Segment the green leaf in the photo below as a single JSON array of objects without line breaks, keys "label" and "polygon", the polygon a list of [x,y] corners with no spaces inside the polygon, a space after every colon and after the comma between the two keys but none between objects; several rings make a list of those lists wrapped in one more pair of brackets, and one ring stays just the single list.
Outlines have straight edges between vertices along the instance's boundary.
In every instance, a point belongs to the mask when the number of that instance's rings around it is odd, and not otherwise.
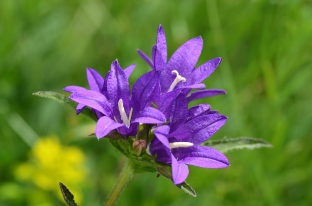
[{"label": "green leaf", "polygon": [[272,145],[268,142],[262,139],[258,138],[242,137],[238,137],[240,138],[226,138],[218,140],[210,140],[205,142],[204,145],[213,147],[223,153],[236,149],[250,149],[250,150],[259,148],[268,147],[272,147]]},{"label": "green leaf", "polygon": [[73,195],[69,190],[63,183],[59,182],[59,184],[63,197],[65,201],[68,206],[79,206],[75,203],[74,199],[74,196]]},{"label": "green leaf", "polygon": [[[74,109],[76,109],[77,103],[71,100],[66,96],[62,94],[56,92],[48,91],[40,91],[33,93],[33,95],[46,98],[51,99],[61,104],[63,104],[70,107]],[[94,113],[91,108],[87,107],[85,107],[82,111],[81,113],[89,117],[95,121],[97,121],[97,119]]]}]

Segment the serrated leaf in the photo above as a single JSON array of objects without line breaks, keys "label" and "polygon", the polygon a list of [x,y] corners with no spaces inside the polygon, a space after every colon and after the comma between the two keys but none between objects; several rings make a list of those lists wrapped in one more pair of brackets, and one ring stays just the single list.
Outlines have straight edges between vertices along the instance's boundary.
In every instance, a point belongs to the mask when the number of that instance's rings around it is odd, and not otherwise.
[{"label": "serrated leaf", "polygon": [[[56,92],[48,91],[39,91],[34,93],[33,94],[33,95],[46,98],[51,99],[57,102],[66,106],[68,106],[76,110],[77,103],[71,100],[66,96],[62,94]],[[89,117],[95,121],[97,121],[97,119],[94,113],[91,108],[87,107],[86,107],[82,110],[81,114],[83,114]]]},{"label": "serrated leaf", "polygon": [[213,147],[223,153],[225,153],[232,150],[239,149],[250,149],[250,150],[259,148],[268,147],[272,147],[272,145],[268,142],[262,139],[258,138],[242,137],[238,137],[240,138],[226,138],[218,140],[209,140],[204,143],[204,145]]},{"label": "serrated leaf", "polygon": [[74,199],[74,196],[73,195],[69,190],[63,183],[59,182],[59,184],[63,197],[65,201],[68,206],[79,206],[75,203]]}]

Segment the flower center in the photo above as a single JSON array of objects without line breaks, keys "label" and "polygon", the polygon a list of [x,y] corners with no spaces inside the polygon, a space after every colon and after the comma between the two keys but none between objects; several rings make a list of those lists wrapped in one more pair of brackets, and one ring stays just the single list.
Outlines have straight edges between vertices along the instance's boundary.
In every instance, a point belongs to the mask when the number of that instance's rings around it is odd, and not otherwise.
[{"label": "flower center", "polygon": [[185,78],[180,75],[179,74],[177,70],[173,70],[172,73],[172,74],[176,74],[176,77],[170,86],[170,89],[169,87],[168,92],[172,91],[174,88],[180,81],[185,82],[186,80],[186,78]]},{"label": "flower center", "polygon": [[132,117],[133,108],[130,109],[129,119],[126,113],[125,114],[125,110],[123,105],[123,101],[121,98],[118,102],[118,107],[120,114],[122,120],[125,125],[129,128],[130,126],[131,117]]},{"label": "flower center", "polygon": [[184,148],[193,146],[194,144],[190,142],[172,142],[174,143],[169,143],[171,149],[183,147]]}]

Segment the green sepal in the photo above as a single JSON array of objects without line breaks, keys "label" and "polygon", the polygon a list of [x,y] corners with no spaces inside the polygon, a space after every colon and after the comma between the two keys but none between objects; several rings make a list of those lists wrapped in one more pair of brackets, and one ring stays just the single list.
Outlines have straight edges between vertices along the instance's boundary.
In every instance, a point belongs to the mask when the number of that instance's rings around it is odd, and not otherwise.
[{"label": "green sepal", "polygon": [[268,147],[272,147],[272,145],[268,142],[262,139],[258,138],[242,137],[238,137],[240,138],[225,138],[218,140],[209,140],[204,143],[205,146],[209,146],[214,148],[218,150],[223,153],[225,153],[232,150],[239,149],[251,149],[249,150],[260,148]]},{"label": "green sepal", "polygon": [[59,182],[59,184],[61,191],[62,194],[66,204],[68,205],[66,206],[79,206],[75,203],[74,198],[74,196],[69,190],[63,183]]},{"label": "green sepal", "polygon": [[[55,101],[59,103],[72,108],[76,110],[77,103],[71,100],[66,96],[62,94],[56,92],[48,91],[40,91],[33,93],[33,95],[50,99]],[[92,109],[88,107],[86,107],[82,110],[81,114],[83,114],[89,117],[95,121],[97,121],[97,118],[94,113]]]},{"label": "green sepal", "polygon": [[[159,174],[160,174],[168,179],[172,181],[172,171],[171,166],[167,164],[159,163],[157,161],[156,168],[157,170]],[[179,187],[178,188],[190,195],[194,197],[196,197],[197,196],[195,191],[188,183],[184,182],[175,186]]]}]

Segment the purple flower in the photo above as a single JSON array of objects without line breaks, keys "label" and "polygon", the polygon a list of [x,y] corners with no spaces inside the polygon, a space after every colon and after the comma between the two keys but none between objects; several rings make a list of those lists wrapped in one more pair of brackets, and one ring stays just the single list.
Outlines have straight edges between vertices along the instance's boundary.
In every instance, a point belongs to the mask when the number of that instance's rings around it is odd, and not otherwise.
[{"label": "purple flower", "polygon": [[[90,89],[101,93],[105,95],[107,98],[107,82],[106,78],[104,78],[95,70],[91,68],[87,68],[86,70],[87,78],[89,85]],[[78,86],[68,86],[63,89],[63,90],[67,92],[72,92],[85,91],[88,89]],[[135,64],[133,64],[124,69],[125,75],[126,73],[127,78],[129,78],[135,67]],[[85,105],[81,104],[78,104],[76,110],[76,114],[78,114],[84,109]],[[97,112],[99,111],[94,110],[94,111],[99,119],[101,117],[101,113]]]},{"label": "purple flower", "polygon": [[220,152],[212,148],[204,146],[200,146],[200,144],[206,141],[226,122],[227,118],[223,115],[218,114],[216,111],[211,111],[210,105],[204,104],[200,104],[188,109],[187,104],[186,93],[180,93],[174,101],[170,115],[170,120],[168,124],[156,127],[154,131],[155,136],[150,145],[149,146],[150,155],[157,156],[156,160],[167,164],[171,164],[172,168],[172,178],[174,183],[177,184],[184,182],[188,175],[189,170],[188,169],[187,164],[200,167],[209,168],[220,168],[227,167],[229,164],[227,158]]},{"label": "purple flower", "polygon": [[[195,67],[202,50],[203,42],[201,37],[194,38],[181,45],[167,63],[167,47],[165,34],[161,24],[158,28],[156,43],[152,48],[152,61],[142,52],[138,51],[142,58],[151,66],[152,70],[143,75],[136,81],[131,90],[128,79],[134,67],[133,65],[123,70],[116,59],[111,65],[111,69],[104,78],[97,72],[91,68],[87,68],[87,78],[91,90],[77,86],[68,86],[63,89],[72,93],[69,98],[78,103],[77,114],[86,106],[93,109],[98,118],[95,131],[97,138],[101,138],[112,134],[111,131],[116,131],[129,143],[133,140],[132,148],[126,148],[127,152],[122,151],[125,155],[132,154],[139,156],[144,153],[148,163],[150,159],[157,169],[153,156],[157,157],[155,161],[171,165],[173,183],[178,185],[184,182],[189,172],[187,164],[205,168],[223,168],[229,165],[227,158],[220,152],[212,148],[200,145],[206,141],[225,124],[227,117],[212,110],[209,104],[199,104],[189,108],[189,102],[198,99],[225,93],[225,90],[206,89],[202,82],[214,71],[221,61],[221,57],[213,59],[196,68]],[[197,90],[191,92],[192,88]],[[147,150],[148,156],[145,151],[147,146]]]},{"label": "purple flower", "polygon": [[[203,81],[214,71],[221,62],[221,58],[216,58],[208,61],[200,66],[196,69],[195,67],[202,50],[203,42],[202,37],[197,37],[190,40],[186,42],[176,50],[170,59],[167,64],[167,50],[166,39],[164,31],[161,25],[159,25],[157,33],[156,44],[152,49],[152,60],[145,54],[140,50],[137,51],[143,59],[151,66],[153,70],[158,72],[159,76],[161,92],[164,93],[172,91],[175,89],[204,89],[205,85],[201,83]],[[191,93],[189,99],[188,97],[188,102],[201,98],[209,97],[220,94],[225,94],[225,90],[215,89],[207,89],[198,91],[194,94]]]},{"label": "purple flower", "polygon": [[[82,88],[75,87],[74,89],[66,87],[65,90],[73,92],[69,98],[77,103],[91,107],[100,113],[100,117],[96,125],[96,129],[95,133],[98,138],[102,138],[108,134],[113,130],[117,129],[118,132],[126,138],[130,135],[136,135],[138,124],[156,124],[166,122],[165,116],[158,110],[146,103],[151,100],[151,93],[147,93],[144,91],[152,91],[156,87],[148,81],[145,80],[150,78],[145,75],[138,79],[137,83],[134,85],[132,98],[127,74],[119,65],[117,60],[112,63],[110,72],[108,74],[105,78],[102,88],[106,88],[99,91],[98,87],[93,90],[89,90]],[[140,89],[136,85],[140,83]],[[91,78],[88,78],[89,82]],[[136,103],[140,101],[140,104]]]}]

